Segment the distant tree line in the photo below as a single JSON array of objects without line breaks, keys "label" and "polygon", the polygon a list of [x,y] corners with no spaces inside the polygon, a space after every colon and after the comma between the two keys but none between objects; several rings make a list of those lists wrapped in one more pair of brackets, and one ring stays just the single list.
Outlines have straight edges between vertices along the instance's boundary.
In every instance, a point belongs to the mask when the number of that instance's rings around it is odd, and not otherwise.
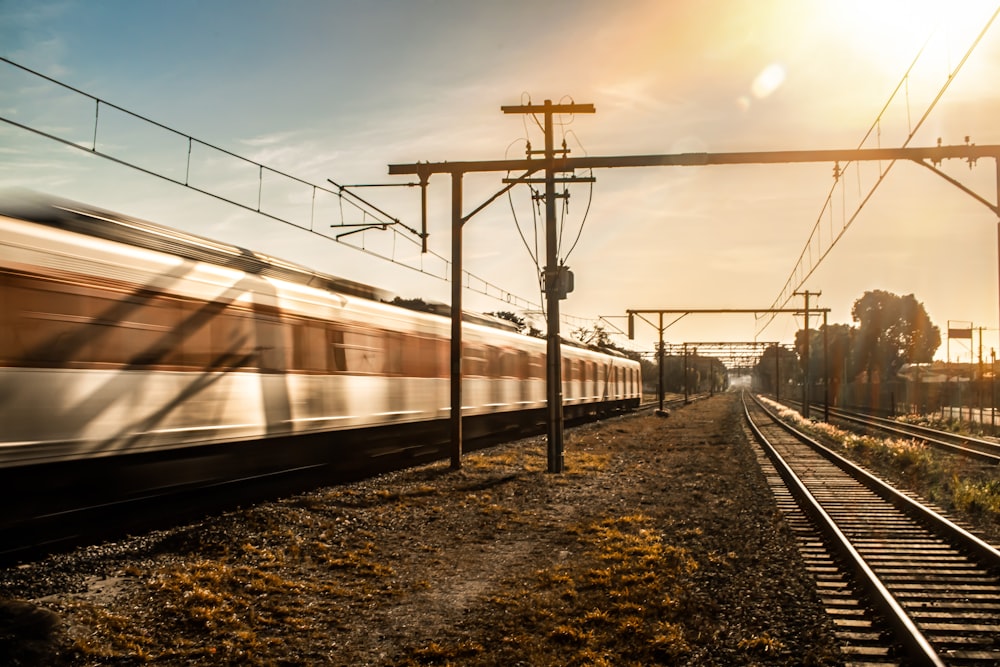
[{"label": "distant tree line", "polygon": [[[663,358],[663,386],[665,392],[678,393],[699,393],[724,391],[728,386],[728,370],[719,358],[698,355],[697,350],[692,349],[687,356],[681,355],[665,354]],[[657,373],[658,361],[658,354],[654,354],[654,358],[650,365],[649,373],[643,375],[645,389],[650,392],[656,391],[658,387]]]},{"label": "distant tree line", "polygon": [[[824,376],[824,337],[827,345],[830,389],[835,395],[843,384],[858,381],[878,384],[896,379],[898,371],[907,363],[929,363],[942,342],[939,328],[932,323],[923,304],[912,294],[901,296],[882,290],[868,291],[853,303],[851,315],[856,325],[832,324],[816,329],[800,330],[796,333],[794,350],[772,347],[765,351],[754,370],[761,390],[774,392],[776,377],[783,382],[801,382],[807,365],[812,383],[821,382]],[[809,351],[806,359],[806,340]]]}]

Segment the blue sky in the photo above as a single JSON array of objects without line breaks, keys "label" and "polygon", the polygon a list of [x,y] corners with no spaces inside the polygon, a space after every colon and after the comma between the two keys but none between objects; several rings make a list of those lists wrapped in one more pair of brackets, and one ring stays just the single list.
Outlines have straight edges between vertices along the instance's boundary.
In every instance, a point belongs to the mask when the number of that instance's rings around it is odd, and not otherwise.
[{"label": "blue sky", "polygon": [[[521,158],[527,137],[538,147],[543,138],[525,119],[500,114],[500,105],[548,99],[594,103],[598,112],[561,125],[574,156],[856,147],[933,27],[938,29],[905,91],[880,128],[881,146],[898,146],[994,10],[996,3],[792,0],[473,2],[450,0],[326,2],[60,2],[0,0],[0,55],[186,134],[317,184],[406,182],[387,174],[388,163]],[[579,185],[572,191],[565,235],[574,238],[587,212],[579,243],[568,258],[578,287],[561,309],[582,317],[623,314],[627,308],[741,308],[770,306],[793,268],[832,184],[832,164],[600,170],[592,194]],[[951,319],[991,328],[984,345],[997,345],[997,221],[990,211],[918,165],[899,163],[804,288],[820,292],[833,322],[850,322],[850,305],[868,288],[915,294],[943,330]],[[448,301],[448,285],[13,127],[0,123],[0,186],[27,187],[235,243],[413,297]],[[1000,26],[993,26],[911,144],[960,143],[999,144]],[[505,198],[475,217],[466,227],[466,268],[519,296],[539,301],[533,264]],[[93,134],[93,106],[53,98],[0,62],[0,116],[65,128],[82,142]],[[185,145],[163,134],[144,134],[106,111],[100,124],[102,149],[122,151],[154,169],[182,170]],[[784,315],[760,334],[752,317],[690,316],[667,331],[667,340],[789,340],[801,324]],[[413,227],[419,223],[419,197],[415,188],[365,190],[361,194]],[[442,175],[431,179],[431,247],[448,256],[449,183]],[[995,202],[996,165],[943,167]],[[466,178],[466,211],[499,190],[501,173]],[[206,155],[198,167],[220,188],[233,175]],[[513,194],[517,221],[531,230],[530,198],[523,188]],[[505,305],[469,292],[466,304],[482,311]],[[388,243],[373,233],[363,242],[372,249]],[[653,341],[655,332],[640,330],[640,343]],[[278,189],[275,199],[297,194]]]}]

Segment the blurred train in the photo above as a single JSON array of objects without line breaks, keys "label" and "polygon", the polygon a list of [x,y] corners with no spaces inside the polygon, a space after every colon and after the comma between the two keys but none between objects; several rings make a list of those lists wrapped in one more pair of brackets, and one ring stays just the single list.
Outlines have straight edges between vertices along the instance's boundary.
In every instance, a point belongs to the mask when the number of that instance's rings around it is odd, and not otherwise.
[{"label": "blurred train", "polygon": [[[416,442],[446,431],[449,408],[449,320],[443,316],[407,310],[380,301],[385,296],[370,287],[323,275],[273,257],[70,202],[47,199],[0,205],[0,485],[19,487],[22,498],[33,484],[44,484],[54,495],[92,493],[96,503],[114,495],[146,493],[150,487],[201,484],[285,468],[364,460],[388,451],[398,451],[408,434]],[[468,435],[545,420],[545,341],[466,320],[463,333],[463,414]],[[642,388],[636,361],[578,347],[563,347],[564,409],[567,417],[632,409],[638,405]]]}]

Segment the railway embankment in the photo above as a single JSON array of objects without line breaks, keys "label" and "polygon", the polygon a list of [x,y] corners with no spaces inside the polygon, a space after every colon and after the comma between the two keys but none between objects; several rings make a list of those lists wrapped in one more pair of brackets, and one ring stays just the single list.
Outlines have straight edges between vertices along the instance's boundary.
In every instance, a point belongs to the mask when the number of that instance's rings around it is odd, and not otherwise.
[{"label": "railway embankment", "polygon": [[827,616],[744,436],[735,395],[719,395],[673,411],[669,418],[637,414],[567,431],[564,474],[547,474],[544,437],[523,440],[464,456],[462,470],[452,472],[445,461],[211,517],[197,523],[60,555],[0,572],[0,662],[7,664],[106,665],[133,664],[529,665],[710,664],[842,665]]}]

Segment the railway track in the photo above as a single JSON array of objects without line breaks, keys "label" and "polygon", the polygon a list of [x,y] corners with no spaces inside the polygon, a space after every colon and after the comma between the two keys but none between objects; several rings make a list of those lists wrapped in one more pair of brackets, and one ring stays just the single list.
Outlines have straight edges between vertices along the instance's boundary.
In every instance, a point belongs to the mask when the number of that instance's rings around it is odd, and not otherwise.
[{"label": "railway track", "polygon": [[[666,412],[681,408],[690,403],[708,397],[708,393],[691,394],[687,399],[683,395],[675,394],[666,394],[663,403],[663,408]],[[654,410],[659,410],[660,406],[659,400],[644,400],[635,411],[642,412]]]},{"label": "railway track", "polygon": [[759,444],[758,457],[781,507],[800,542],[800,551],[817,581],[820,598],[834,620],[847,662],[857,665],[1000,665],[1000,551],[904,494],[897,491],[777,419],[759,403],[747,401],[744,394],[747,423]]},{"label": "railway track", "polygon": [[948,432],[919,425],[902,423],[895,420],[830,408],[831,417],[854,425],[899,437],[912,438],[922,441],[932,447],[979,461],[992,464],[1000,464],[1000,444],[988,440]]},{"label": "railway track", "polygon": [[[918,440],[935,449],[971,459],[985,464],[1000,465],[1000,443],[976,437],[954,433],[915,424],[909,424],[895,420],[837,408],[828,407],[831,420],[835,420],[865,432]],[[801,401],[782,401],[792,407],[801,408]],[[824,409],[821,405],[811,404],[813,410],[818,412]]]}]

